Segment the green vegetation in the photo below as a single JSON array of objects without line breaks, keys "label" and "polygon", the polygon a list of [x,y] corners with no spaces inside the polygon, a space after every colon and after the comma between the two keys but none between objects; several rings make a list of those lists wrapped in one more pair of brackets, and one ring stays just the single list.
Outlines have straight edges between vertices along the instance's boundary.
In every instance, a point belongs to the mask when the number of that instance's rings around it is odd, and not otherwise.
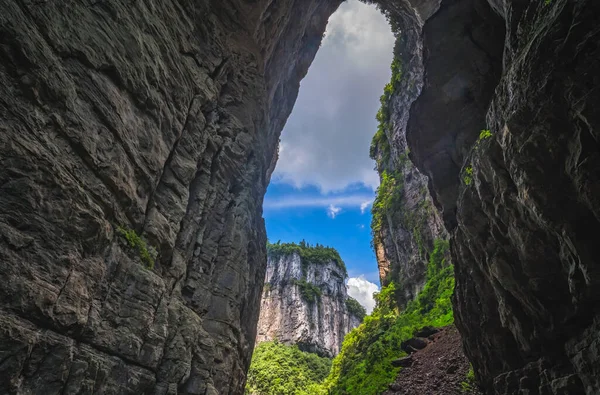
[{"label": "green vegetation", "polygon": [[308,282],[304,278],[299,280],[292,280],[293,284],[298,285],[299,287],[302,298],[307,302],[311,304],[315,302],[321,298],[322,293],[321,289],[317,286],[313,284]]},{"label": "green vegetation", "polygon": [[337,250],[331,247],[325,246],[318,244],[312,246],[303,240],[299,243],[282,243],[279,241],[276,243],[267,243],[267,254],[273,258],[276,258],[287,255],[298,254],[302,261],[303,269],[304,271],[309,263],[326,264],[332,261],[334,261],[338,267],[342,269],[345,276],[346,274],[346,267]]},{"label": "green vegetation", "polygon": [[476,389],[476,382],[473,368],[471,367],[467,374],[465,379],[461,384],[461,388],[463,393],[468,393]]},{"label": "green vegetation", "polygon": [[140,237],[133,229],[128,229],[118,226],[117,231],[120,236],[124,238],[130,248],[137,252],[140,258],[145,265],[149,269],[154,269],[155,261],[157,254],[156,250],[153,248],[148,246],[145,240]]},{"label": "green vegetation", "polygon": [[472,184],[473,178],[473,167],[470,165],[466,167],[465,170],[463,177],[463,182],[468,186]]},{"label": "green vegetation", "polygon": [[492,137],[493,135],[490,130],[481,130],[478,141],[484,140]]},{"label": "green vegetation", "polygon": [[383,171],[381,174],[381,181],[376,193],[376,197],[371,209],[372,217],[371,228],[374,240],[378,238],[383,222],[384,216],[393,212],[399,210],[402,195],[403,181],[402,174],[398,171],[393,172]]},{"label": "green vegetation", "polygon": [[[494,134],[489,130],[485,129],[480,131],[479,137],[474,146],[474,149],[478,149],[481,143],[482,142],[491,138]],[[463,179],[464,184],[468,186],[472,184],[473,180],[473,167],[470,163],[464,170]]]},{"label": "green vegetation", "polygon": [[[402,78],[402,73],[401,64],[398,58],[395,58],[391,64],[392,76],[390,82],[385,85],[383,94],[380,98],[381,107],[377,113],[376,118],[378,122],[378,128],[372,140],[370,150],[370,157],[378,162],[378,168],[381,163],[387,163],[390,158],[390,147],[386,132],[385,134],[386,129],[391,129],[391,125],[389,121],[390,115],[390,111],[389,107],[391,98],[394,92],[398,87]],[[381,158],[378,158],[378,154],[380,154]]]},{"label": "green vegetation", "polygon": [[246,394],[259,395],[325,395],[323,388],[319,385],[331,370],[331,359],[319,357],[315,354],[300,351],[297,346],[288,346],[275,342],[266,342],[258,345],[255,349],[253,354],[246,387]]},{"label": "green vegetation", "polygon": [[351,297],[348,297],[345,302],[347,308],[350,314],[356,317],[361,321],[363,320],[366,314],[366,311],[364,307],[355,299]]},{"label": "green vegetation", "polygon": [[399,312],[396,306],[395,294],[398,290],[397,285],[392,282],[376,295],[377,306],[371,315],[366,316],[362,324],[345,336],[341,353],[334,359],[331,372],[324,384],[330,395],[351,395],[355,394],[368,395],[380,394],[396,377],[399,368],[392,368],[391,361],[404,355],[400,347],[402,342],[412,337],[415,331],[425,326],[441,327],[453,323],[453,316],[450,299],[454,288],[453,268],[447,262],[448,242],[437,239],[428,267],[428,279],[424,289],[415,300],[409,303],[405,311]]}]

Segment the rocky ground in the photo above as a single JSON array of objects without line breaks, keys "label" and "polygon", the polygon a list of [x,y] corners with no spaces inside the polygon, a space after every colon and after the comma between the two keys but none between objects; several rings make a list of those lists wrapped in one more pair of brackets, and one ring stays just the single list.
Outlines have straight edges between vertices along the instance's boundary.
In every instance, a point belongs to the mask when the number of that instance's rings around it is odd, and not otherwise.
[{"label": "rocky ground", "polygon": [[390,389],[383,395],[446,395],[459,394],[480,395],[479,390],[464,390],[462,384],[465,380],[470,367],[469,362],[462,350],[460,335],[454,326],[449,326],[428,338],[429,344],[423,349],[402,360],[407,364],[412,363],[411,365],[402,369],[394,383],[390,385]]}]

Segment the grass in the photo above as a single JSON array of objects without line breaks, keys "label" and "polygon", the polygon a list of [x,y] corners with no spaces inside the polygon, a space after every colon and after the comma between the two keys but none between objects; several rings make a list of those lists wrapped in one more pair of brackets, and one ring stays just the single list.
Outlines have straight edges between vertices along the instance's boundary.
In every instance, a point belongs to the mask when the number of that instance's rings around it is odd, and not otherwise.
[{"label": "grass", "polygon": [[461,389],[463,393],[468,393],[476,389],[476,383],[474,371],[472,366],[471,366],[463,382],[461,382]]},{"label": "grass", "polygon": [[384,391],[395,378],[399,369],[391,367],[391,361],[404,355],[400,347],[402,342],[412,337],[415,331],[425,326],[441,327],[453,323],[453,317],[450,299],[454,288],[453,268],[448,261],[448,242],[436,239],[434,251],[431,255],[428,267],[428,278],[424,289],[414,301],[410,302],[405,310],[400,313],[396,305],[395,293],[399,291],[398,285],[392,282],[376,296],[377,305],[372,314],[365,317],[363,323],[348,334],[344,340],[341,353],[334,359],[331,372],[323,385],[330,395],[376,395]]}]

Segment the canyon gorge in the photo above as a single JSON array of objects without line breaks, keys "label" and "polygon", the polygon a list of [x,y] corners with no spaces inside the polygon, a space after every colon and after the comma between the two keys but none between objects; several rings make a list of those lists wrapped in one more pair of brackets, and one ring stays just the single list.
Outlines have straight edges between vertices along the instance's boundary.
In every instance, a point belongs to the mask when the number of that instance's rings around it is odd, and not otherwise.
[{"label": "canyon gorge", "polygon": [[[301,326],[290,341],[329,356],[339,352],[341,340],[324,329],[311,332],[311,316],[323,321],[341,316],[331,325],[344,333],[358,323],[346,309],[345,272],[332,261],[323,266],[304,266],[300,255],[268,257],[262,203],[278,157],[279,136],[294,105],[301,82],[318,50],[329,18],[342,0],[172,0],[137,2],[118,0],[47,2],[5,0],[0,2],[0,319],[0,394],[243,394],[254,343],[277,335],[258,316],[283,310],[289,289],[302,301],[302,283],[286,288],[285,280],[316,284],[338,314],[328,313],[304,298],[304,315],[282,325]],[[590,0],[371,0],[388,18],[396,35],[392,80],[385,90],[371,153],[382,182],[373,208],[374,242],[382,285],[397,284],[392,309],[403,308],[425,290],[429,263],[441,271],[451,261],[454,272],[454,319],[478,383],[485,394],[600,394],[600,248],[594,240],[600,232],[600,117],[594,107],[600,102],[600,2]]]}]

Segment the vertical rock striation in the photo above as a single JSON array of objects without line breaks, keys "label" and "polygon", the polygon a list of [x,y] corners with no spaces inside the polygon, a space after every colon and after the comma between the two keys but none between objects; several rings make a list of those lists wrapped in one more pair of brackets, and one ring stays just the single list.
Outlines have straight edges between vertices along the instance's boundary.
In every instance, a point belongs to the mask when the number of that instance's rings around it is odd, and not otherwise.
[{"label": "vertical rock striation", "polygon": [[[253,346],[266,261],[262,199],[275,163],[278,136],[293,105],[300,83],[320,44],[328,16],[338,7],[340,0],[281,1],[199,0],[134,2],[121,0],[41,2],[7,0],[0,3],[0,274],[3,285],[0,290],[0,393],[205,394],[241,394]],[[141,248],[135,248],[115,230],[121,226],[157,253],[153,270],[146,269]]]},{"label": "vertical rock striation", "polygon": [[257,342],[276,340],[286,344],[296,344],[304,351],[314,352],[324,356],[333,357],[339,353],[345,335],[360,324],[362,317],[357,317],[347,306],[348,297],[345,282],[347,275],[344,268],[332,260],[323,263],[301,258],[300,254],[296,252],[283,255],[268,253],[267,268],[257,333]]},{"label": "vertical rock striation", "polygon": [[500,394],[529,393],[552,394],[600,394],[600,264],[600,247],[596,240],[600,230],[600,119],[596,108],[600,100],[600,24],[600,3],[593,1],[556,1],[520,4],[493,4],[506,21],[505,68],[487,116],[487,126],[494,135],[478,143],[465,163],[465,172],[472,173],[472,182],[462,185],[458,201],[457,227],[454,233],[453,256],[462,263],[457,268],[456,314],[458,325],[466,338],[465,347],[487,389]]},{"label": "vertical rock striation", "polygon": [[600,392],[599,313],[598,247],[593,239],[600,229],[598,177],[600,167],[597,130],[600,122],[592,107],[599,102],[600,54],[598,48],[600,4],[592,1],[495,1],[486,2],[445,0],[441,2],[381,0],[381,5],[401,29],[397,53],[405,66],[402,85],[406,93],[395,91],[398,103],[392,110],[404,124],[411,159],[429,179],[429,189],[451,235],[453,261],[456,271],[455,317],[468,355],[487,393],[594,394]]}]

